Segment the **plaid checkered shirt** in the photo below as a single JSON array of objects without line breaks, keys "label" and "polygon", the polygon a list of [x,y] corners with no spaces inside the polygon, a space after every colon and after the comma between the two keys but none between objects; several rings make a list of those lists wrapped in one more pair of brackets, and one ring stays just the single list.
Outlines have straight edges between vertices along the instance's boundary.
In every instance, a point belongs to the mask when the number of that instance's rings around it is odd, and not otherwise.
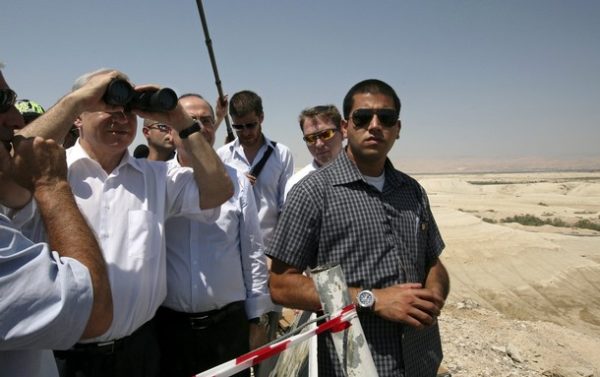
[{"label": "plaid checkered shirt", "polygon": [[[424,283],[428,266],[441,254],[444,244],[431,211],[425,191],[414,179],[395,169],[388,159],[385,164],[385,181],[382,193],[367,183],[353,162],[343,152],[329,165],[303,179],[290,192],[267,254],[300,270],[326,265],[341,265],[348,286],[368,288],[382,288],[401,283],[412,282]],[[402,370],[408,376],[435,376],[442,357],[441,343],[437,324],[421,331],[371,314],[361,312],[359,317],[380,377],[402,375]],[[329,335],[325,334],[319,338],[319,351],[319,376],[344,376]]]}]

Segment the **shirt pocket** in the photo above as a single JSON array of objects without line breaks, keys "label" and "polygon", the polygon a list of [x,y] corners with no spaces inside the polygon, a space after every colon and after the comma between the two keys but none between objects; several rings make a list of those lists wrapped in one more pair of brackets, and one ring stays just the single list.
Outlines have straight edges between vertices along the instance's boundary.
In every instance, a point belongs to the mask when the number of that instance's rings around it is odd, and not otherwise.
[{"label": "shirt pocket", "polygon": [[429,224],[412,211],[402,211],[394,219],[394,227],[398,243],[400,262],[407,281],[416,282],[421,281],[422,275],[424,268],[425,253],[427,242],[427,236]]},{"label": "shirt pocket", "polygon": [[128,212],[128,256],[135,258],[148,259],[157,256],[162,249],[162,243],[161,228],[156,216],[153,212],[145,210],[133,210]]}]

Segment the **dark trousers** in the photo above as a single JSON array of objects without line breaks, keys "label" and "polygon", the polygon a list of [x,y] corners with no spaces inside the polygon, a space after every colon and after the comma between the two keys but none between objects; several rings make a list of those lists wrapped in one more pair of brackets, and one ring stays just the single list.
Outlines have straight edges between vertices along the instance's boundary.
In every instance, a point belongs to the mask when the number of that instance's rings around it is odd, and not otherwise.
[{"label": "dark trousers", "polygon": [[[157,311],[156,319],[161,353],[160,368],[160,375],[166,377],[187,377],[202,372],[220,364],[231,360],[249,351],[249,325],[245,312],[243,302],[236,302],[226,306],[222,309],[203,313],[181,313],[162,307]],[[238,376],[251,376],[248,369],[235,375]]]},{"label": "dark trousers", "polygon": [[111,342],[88,344],[78,344],[66,351],[54,351],[55,356],[61,377],[155,377],[159,375],[159,348],[154,325],[151,320],[145,324],[128,337]]}]

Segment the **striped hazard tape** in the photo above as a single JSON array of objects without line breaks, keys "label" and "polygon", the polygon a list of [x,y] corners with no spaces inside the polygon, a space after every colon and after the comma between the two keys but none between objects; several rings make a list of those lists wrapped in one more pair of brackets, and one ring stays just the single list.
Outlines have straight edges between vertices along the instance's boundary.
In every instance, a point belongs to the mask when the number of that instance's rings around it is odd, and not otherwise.
[{"label": "striped hazard tape", "polygon": [[327,331],[336,332],[344,330],[350,326],[350,321],[357,316],[356,309],[354,304],[350,304],[339,311],[331,315],[329,320],[310,330],[291,336],[287,336],[273,342],[229,361],[221,364],[194,376],[196,377],[223,377],[230,376],[260,363],[266,359],[271,357],[312,337]]}]

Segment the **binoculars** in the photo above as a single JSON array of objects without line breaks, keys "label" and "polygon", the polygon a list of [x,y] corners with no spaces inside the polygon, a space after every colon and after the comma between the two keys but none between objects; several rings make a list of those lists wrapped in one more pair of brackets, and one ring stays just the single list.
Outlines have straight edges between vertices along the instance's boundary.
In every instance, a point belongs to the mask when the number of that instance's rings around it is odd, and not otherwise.
[{"label": "binoculars", "polygon": [[176,93],[171,88],[154,89],[150,89],[142,91],[135,91],[133,87],[125,80],[121,79],[114,79],[109,84],[103,98],[104,102],[111,105],[123,106],[126,111],[133,109],[137,109],[152,112],[166,112],[172,110],[176,107],[178,100]]}]

